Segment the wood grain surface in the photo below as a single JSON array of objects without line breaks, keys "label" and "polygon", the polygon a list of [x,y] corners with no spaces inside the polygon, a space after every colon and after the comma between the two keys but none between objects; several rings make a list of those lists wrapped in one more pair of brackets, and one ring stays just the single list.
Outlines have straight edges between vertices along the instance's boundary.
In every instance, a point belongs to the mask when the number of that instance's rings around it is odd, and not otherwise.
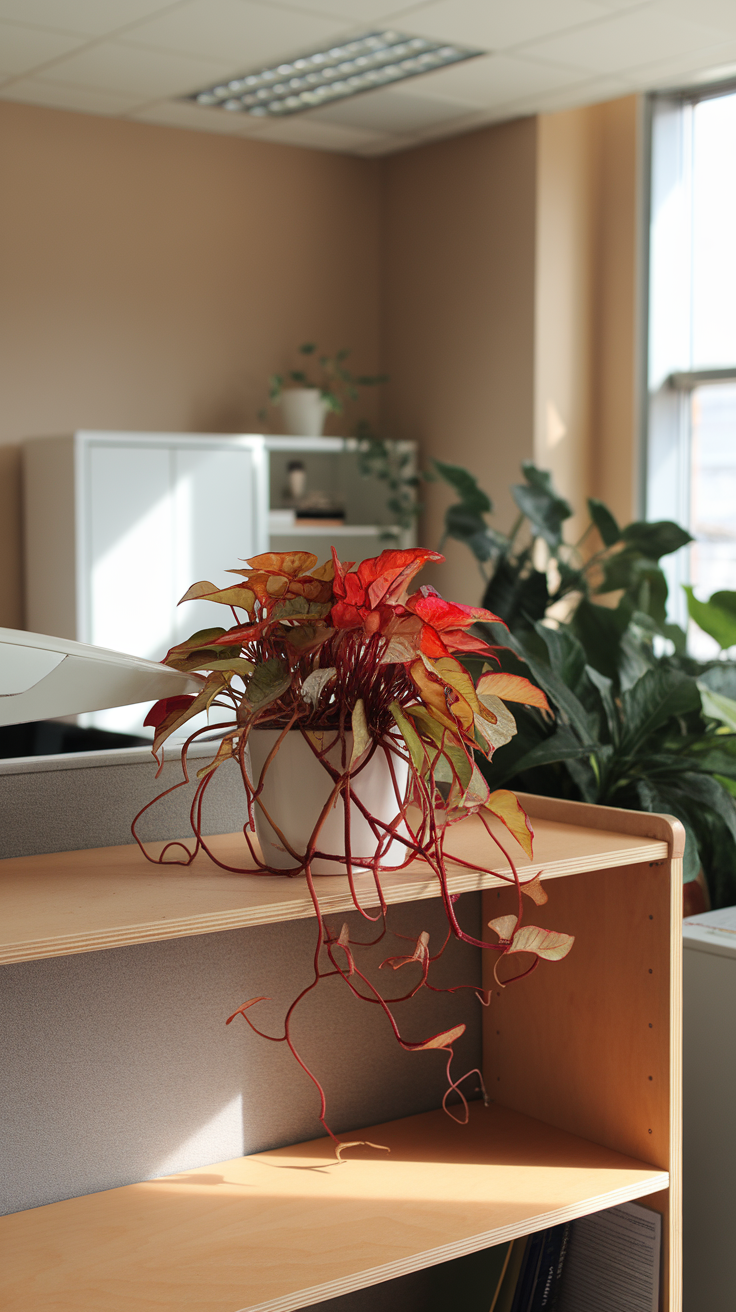
[{"label": "wood grain surface", "polygon": [[285,1312],[461,1255],[549,1225],[667,1188],[666,1172],[504,1108],[473,1103],[469,1126],[460,1126],[436,1111],[356,1133],[391,1150],[351,1149],[344,1164],[337,1164],[327,1139],[200,1168],[178,1175],[62,1202],[0,1219],[0,1306],[7,1312],[246,1312]]},{"label": "wood grain surface", "polygon": [[[303,878],[227,873],[202,853],[191,866],[151,864],[134,845],[0,860],[0,964],[63,955],[309,917],[315,913]],[[666,838],[647,828],[634,834],[596,828],[592,834],[573,808],[564,824],[542,815],[535,819],[534,861],[530,863],[519,849],[518,871],[524,879],[540,871],[545,879],[555,879],[572,874],[664,859],[668,851]],[[474,816],[453,827],[447,844],[450,855],[499,873],[479,874],[450,861],[450,882],[453,893],[502,885],[511,868]],[[438,881],[423,862],[417,860],[403,872],[382,874],[381,883],[388,903],[412,901],[438,896]],[[325,912],[342,912],[353,908],[346,877],[317,877],[320,904]],[[233,834],[207,839],[221,860],[239,867],[250,864],[243,835]],[[360,904],[373,908],[379,901],[371,874],[355,876]],[[514,840],[498,825],[504,846],[512,850]],[[151,853],[159,853],[164,844],[150,844]],[[525,799],[534,804],[548,799]]]}]

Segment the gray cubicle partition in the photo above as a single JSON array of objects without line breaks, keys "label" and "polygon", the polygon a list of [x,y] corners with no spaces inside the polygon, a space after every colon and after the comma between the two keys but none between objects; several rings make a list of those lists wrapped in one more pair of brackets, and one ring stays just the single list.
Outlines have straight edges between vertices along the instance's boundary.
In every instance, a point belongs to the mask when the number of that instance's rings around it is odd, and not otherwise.
[{"label": "gray cubicle partition", "polygon": [[[263,993],[273,1000],[261,1006],[258,1023],[278,1031],[285,1004],[310,977],[315,922],[297,921],[3,966],[0,970],[0,1096],[4,1125],[0,1147],[0,1211],[13,1211],[161,1175],[316,1136],[320,1131],[315,1090],[281,1045],[259,1040],[243,1022],[225,1026],[225,1018],[247,998]],[[0,855],[8,857],[129,842],[131,816],[176,776],[173,762],[159,782],[147,749],[0,762]],[[445,1053],[408,1054],[399,1048],[379,1010],[353,1001],[341,981],[327,981],[304,1009],[295,1034],[309,1060],[324,1077],[333,1128],[339,1132],[439,1106],[445,1086]],[[464,1019],[469,1029],[456,1048],[457,1072],[480,1064],[480,1011],[471,990],[460,995],[418,996],[404,1015],[409,1037],[419,1039]],[[426,1307],[431,1271],[329,1302],[330,1312],[398,1306],[405,1312]],[[235,831],[243,824],[242,794],[236,767],[221,769],[211,788],[204,826],[207,833]],[[390,908],[390,930],[413,935],[427,928],[434,946],[443,940],[446,926],[440,899]],[[142,829],[147,840],[187,834],[187,802],[183,788],[149,816]],[[480,983],[479,951],[453,941],[440,965],[446,983]],[[479,935],[480,897],[466,894],[457,909],[470,934]],[[407,947],[390,936],[380,958]]]}]

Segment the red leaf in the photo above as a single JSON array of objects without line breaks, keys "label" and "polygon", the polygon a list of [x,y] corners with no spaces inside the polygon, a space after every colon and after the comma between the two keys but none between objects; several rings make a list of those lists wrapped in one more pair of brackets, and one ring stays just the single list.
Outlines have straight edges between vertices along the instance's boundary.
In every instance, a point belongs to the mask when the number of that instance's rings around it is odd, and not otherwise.
[{"label": "red leaf", "polygon": [[161,725],[168,715],[172,712],[183,710],[189,706],[195,699],[195,695],[180,695],[160,700],[151,707],[143,722],[144,726],[157,727]]},{"label": "red leaf", "polygon": [[430,586],[424,585],[404,603],[410,609],[433,627],[441,632],[447,629],[467,628],[476,621],[497,622],[504,623],[495,614],[482,608],[464,606],[446,601]]}]

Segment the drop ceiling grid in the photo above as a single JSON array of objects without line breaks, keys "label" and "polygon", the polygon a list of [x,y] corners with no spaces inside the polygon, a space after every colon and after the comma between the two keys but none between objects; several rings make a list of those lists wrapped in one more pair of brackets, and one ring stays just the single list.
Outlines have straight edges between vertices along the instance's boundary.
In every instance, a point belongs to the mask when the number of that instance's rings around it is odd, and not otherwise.
[{"label": "drop ceiling grid", "polygon": [[[729,73],[736,60],[736,3],[732,0],[487,0],[432,0],[398,5],[390,0],[104,0],[0,0],[0,98],[80,111],[352,153],[375,155],[521,114],[586,103],[694,77]],[[177,98],[213,82],[389,23],[401,31],[485,48],[489,55],[286,120],[265,121],[182,103]]]}]

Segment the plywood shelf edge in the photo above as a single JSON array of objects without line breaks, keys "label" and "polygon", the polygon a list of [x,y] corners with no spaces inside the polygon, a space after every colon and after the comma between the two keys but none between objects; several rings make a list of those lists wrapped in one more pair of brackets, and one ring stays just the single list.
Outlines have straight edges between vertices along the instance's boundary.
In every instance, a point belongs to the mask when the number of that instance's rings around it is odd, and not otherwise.
[{"label": "plywood shelf edge", "polygon": [[[134,844],[121,847],[9,859],[0,863],[0,965],[313,917],[314,909],[303,879],[227,874],[203,855],[190,867],[148,864]],[[541,871],[546,880],[633,864],[662,862],[669,855],[666,839],[597,831],[592,834],[572,824],[560,824],[541,816],[535,823],[537,838],[534,862],[523,859],[517,866],[522,879]],[[382,887],[388,904],[438,897],[440,884],[422,863],[416,862],[404,872],[383,874]],[[454,894],[502,886],[511,871],[503,859],[496,864],[497,874],[479,874],[451,864],[448,884]],[[457,856],[491,865],[491,853],[481,845],[482,826],[471,819],[458,826],[451,836]],[[345,914],[353,905],[346,877],[330,877],[319,880],[321,902],[325,913]],[[222,859],[236,865],[244,861],[243,835],[218,835],[207,840]],[[371,909],[379,904],[372,877],[367,874],[355,878],[361,904]]]},{"label": "plywood shelf edge", "polygon": [[[208,1289],[208,1312],[286,1312],[406,1274],[623,1201],[640,1198],[667,1187],[667,1173],[499,1106],[487,1109],[476,1102],[468,1126],[458,1126],[441,1112],[426,1113],[358,1132],[392,1149],[389,1157],[362,1149],[338,1167],[326,1139],[221,1163],[169,1177],[47,1206],[0,1219],[0,1236],[7,1254],[0,1286],[7,1311],[46,1307],[45,1298],[60,1312],[117,1312],[122,1296],[140,1312],[189,1305],[185,1291]],[[63,1238],[65,1261],[48,1282],[42,1256],[58,1249]]]}]

